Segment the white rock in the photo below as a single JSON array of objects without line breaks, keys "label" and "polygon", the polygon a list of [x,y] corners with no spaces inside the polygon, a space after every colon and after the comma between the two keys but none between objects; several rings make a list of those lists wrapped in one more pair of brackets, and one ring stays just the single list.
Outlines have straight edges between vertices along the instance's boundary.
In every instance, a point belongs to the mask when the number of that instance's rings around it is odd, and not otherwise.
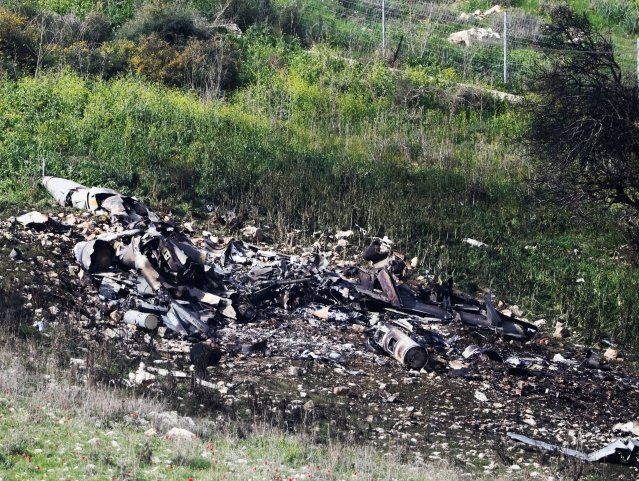
[{"label": "white rock", "polygon": [[166,433],[165,437],[172,440],[179,441],[188,441],[196,439],[196,435],[190,431],[180,428],[172,428]]},{"label": "white rock", "polygon": [[339,231],[335,233],[335,238],[338,239],[347,239],[353,237],[354,233],[352,230],[347,230],[345,231]]},{"label": "white rock", "polygon": [[571,336],[572,334],[571,330],[564,325],[563,323],[557,322],[555,326],[555,330],[553,334],[553,337],[560,339],[566,338]]},{"label": "white rock", "polygon": [[603,358],[608,361],[612,361],[618,359],[619,357],[619,352],[615,349],[609,348],[603,353]]},{"label": "white rock", "polygon": [[540,319],[533,322],[534,325],[539,328],[543,328],[546,324],[547,323],[546,319]]},{"label": "white rock", "polygon": [[499,39],[501,36],[490,28],[471,28],[471,29],[455,32],[451,34],[448,38],[449,43],[456,44],[465,44],[467,47],[475,43],[481,43],[491,39]]},{"label": "white rock", "polygon": [[475,399],[481,402],[488,402],[488,400],[487,396],[483,393],[479,391],[475,391],[474,396]]}]

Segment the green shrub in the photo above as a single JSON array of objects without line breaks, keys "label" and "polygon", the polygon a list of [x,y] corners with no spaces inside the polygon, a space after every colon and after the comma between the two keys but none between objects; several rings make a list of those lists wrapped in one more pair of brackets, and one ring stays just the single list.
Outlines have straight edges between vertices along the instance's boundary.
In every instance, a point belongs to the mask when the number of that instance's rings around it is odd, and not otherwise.
[{"label": "green shrub", "polygon": [[133,42],[126,40],[118,40],[103,43],[99,48],[97,52],[100,62],[100,69],[98,75],[103,78],[108,79],[118,74],[132,71],[131,61],[134,55],[138,54],[138,48]]},{"label": "green shrub", "polygon": [[183,81],[183,73],[184,69],[183,60],[178,51],[169,43],[154,34],[147,37],[141,38],[135,52],[130,59],[132,69],[135,73],[143,75],[154,81],[161,82],[170,85],[181,85]]},{"label": "green shrub", "polygon": [[238,81],[239,59],[240,54],[237,42],[231,37],[217,35],[207,40],[191,39],[181,54],[181,62],[184,68],[184,81],[186,85],[201,92],[204,98],[209,99],[217,97],[222,89],[231,89],[237,86]]},{"label": "green shrub", "polygon": [[27,36],[27,18],[23,16],[7,10],[0,9],[0,74],[3,73],[7,74],[14,78],[21,76],[23,72],[32,70],[34,64],[34,59],[31,51],[29,48],[30,40]]},{"label": "green shrub", "polygon": [[163,3],[148,3],[137,10],[134,18],[122,26],[118,32],[120,38],[132,40],[141,40],[155,37],[172,46],[183,47],[193,38],[204,39],[210,37],[210,32],[205,28],[203,19],[199,18],[194,11],[179,4]]},{"label": "green shrub", "polygon": [[230,19],[236,23],[242,31],[247,30],[250,26],[259,25],[265,23],[272,12],[271,0],[230,0],[225,12],[225,17]]},{"label": "green shrub", "polygon": [[109,40],[112,38],[113,30],[113,26],[110,20],[104,13],[97,11],[91,11],[80,21],[79,30],[80,40],[87,42],[90,45],[97,45]]},{"label": "green shrub", "polygon": [[277,38],[268,34],[268,31],[260,27],[255,27],[248,30],[240,39],[242,51],[242,57],[240,65],[239,77],[240,83],[244,85],[259,82],[271,78],[276,72],[287,64],[292,53],[300,51],[297,44],[284,41],[281,37]]}]

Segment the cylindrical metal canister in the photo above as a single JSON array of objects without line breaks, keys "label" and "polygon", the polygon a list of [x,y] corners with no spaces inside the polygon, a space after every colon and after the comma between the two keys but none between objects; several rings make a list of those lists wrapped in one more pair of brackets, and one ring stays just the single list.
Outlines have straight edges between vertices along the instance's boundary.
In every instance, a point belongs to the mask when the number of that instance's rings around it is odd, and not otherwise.
[{"label": "cylindrical metal canister", "polygon": [[421,369],[426,364],[428,357],[426,350],[397,328],[391,327],[385,327],[380,334],[383,332],[383,336],[379,339],[378,344],[381,348],[400,362],[413,369]]},{"label": "cylindrical metal canister", "polygon": [[157,316],[153,314],[142,312],[135,310],[128,310],[124,315],[124,321],[129,324],[136,325],[140,327],[152,330],[157,328],[159,321]]}]

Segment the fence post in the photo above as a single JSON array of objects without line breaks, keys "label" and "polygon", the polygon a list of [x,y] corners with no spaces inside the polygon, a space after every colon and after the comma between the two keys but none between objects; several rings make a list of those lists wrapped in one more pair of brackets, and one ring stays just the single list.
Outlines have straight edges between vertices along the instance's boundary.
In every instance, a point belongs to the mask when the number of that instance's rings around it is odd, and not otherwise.
[{"label": "fence post", "polygon": [[508,69],[507,46],[507,14],[508,13],[504,12],[503,21],[503,80],[504,84],[507,84],[508,76]]},{"label": "fence post", "polygon": [[637,86],[639,89],[639,38],[637,38],[636,54],[637,56]]},{"label": "fence post", "polygon": [[386,0],[382,0],[381,9],[382,34],[382,54],[385,58],[386,50],[386,24],[386,17],[385,13],[386,7]]}]

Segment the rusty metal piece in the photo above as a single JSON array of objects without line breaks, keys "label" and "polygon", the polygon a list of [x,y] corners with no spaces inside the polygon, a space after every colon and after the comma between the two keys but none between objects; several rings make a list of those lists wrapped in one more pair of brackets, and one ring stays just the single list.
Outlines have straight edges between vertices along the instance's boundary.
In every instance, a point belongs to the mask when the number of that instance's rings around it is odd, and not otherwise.
[{"label": "rusty metal piece", "polygon": [[214,264],[214,257],[209,253],[204,250],[198,248],[189,241],[183,240],[178,241],[173,241],[173,245],[180,249],[190,260],[202,266]]},{"label": "rusty metal piece", "polygon": [[413,369],[422,369],[428,360],[428,355],[425,349],[404,333],[399,329],[394,327],[384,326],[376,331],[373,339],[377,346],[400,362]]},{"label": "rusty metal piece", "polygon": [[229,302],[229,300],[216,295],[209,292],[204,291],[195,287],[189,287],[185,290],[190,296],[196,299],[200,302],[212,306],[218,306],[221,301]]},{"label": "rusty metal piece", "polygon": [[379,271],[377,278],[383,291],[394,307],[400,308],[402,307],[402,303],[397,291],[394,281],[389,273],[384,269]]},{"label": "rusty metal piece", "polygon": [[155,291],[158,291],[162,286],[161,279],[159,273],[155,269],[149,260],[145,255],[138,252],[135,256],[135,267],[142,275],[151,288]]}]

